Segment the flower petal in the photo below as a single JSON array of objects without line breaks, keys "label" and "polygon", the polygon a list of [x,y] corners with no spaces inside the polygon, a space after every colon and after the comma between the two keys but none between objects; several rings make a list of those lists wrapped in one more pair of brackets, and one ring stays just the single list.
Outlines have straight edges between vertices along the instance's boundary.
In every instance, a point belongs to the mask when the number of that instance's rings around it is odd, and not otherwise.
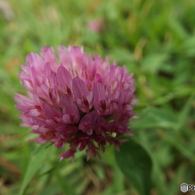
[{"label": "flower petal", "polygon": [[79,124],[79,127],[78,128],[89,135],[92,135],[95,129],[97,118],[97,113],[94,111],[87,113],[81,120]]},{"label": "flower petal", "polygon": [[80,118],[79,116],[79,112],[77,106],[75,104],[67,94],[66,94],[64,95],[63,95],[61,99],[61,103],[60,104],[63,110],[63,114],[66,114],[63,116],[63,120],[67,123],[71,123],[70,124],[76,123],[78,122]]},{"label": "flower petal", "polygon": [[82,98],[87,96],[89,92],[86,85],[83,80],[82,80],[79,78],[74,78],[73,81],[72,85],[73,89],[73,93],[75,97],[75,99],[84,99]]},{"label": "flower petal", "polygon": [[57,70],[57,77],[58,83],[64,86],[68,85],[69,87],[70,85],[72,80],[72,76],[71,75],[67,69],[61,65],[60,65]]},{"label": "flower petal", "polygon": [[72,159],[72,163],[74,160],[74,154],[76,151],[75,147],[71,147],[66,151],[61,153],[59,156],[60,161],[64,159],[69,158],[71,157]]},{"label": "flower petal", "polygon": [[54,51],[52,47],[51,47],[46,46],[42,48],[40,54],[41,52],[41,55],[44,59],[45,62],[50,62],[52,70],[55,71],[56,67],[56,57],[54,53]]},{"label": "flower petal", "polygon": [[59,116],[61,115],[61,112],[51,105],[46,102],[44,102],[42,106],[43,111],[47,117],[52,118],[50,117]]}]

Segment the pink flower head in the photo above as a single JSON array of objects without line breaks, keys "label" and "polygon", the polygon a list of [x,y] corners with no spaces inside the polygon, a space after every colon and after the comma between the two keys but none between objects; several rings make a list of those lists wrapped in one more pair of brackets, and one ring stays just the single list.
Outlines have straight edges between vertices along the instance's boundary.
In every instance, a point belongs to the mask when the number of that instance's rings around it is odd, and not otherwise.
[{"label": "pink flower head", "polygon": [[26,65],[21,65],[22,73],[18,75],[22,83],[28,92],[28,97],[17,93],[14,100],[17,102],[16,108],[21,111],[20,118],[23,122],[22,126],[29,127],[32,129],[29,133],[38,134],[36,141],[41,144],[48,142],[54,143],[57,148],[61,148],[67,143],[69,143],[69,149],[59,155],[60,160],[71,157],[74,161],[74,154],[77,150],[81,151],[85,149],[88,154],[87,160],[92,156],[102,158],[98,152],[100,149],[104,152],[106,143],[113,145],[119,150],[119,146],[126,140],[119,139],[119,135],[130,134],[129,124],[129,119],[134,117],[133,107],[137,99],[133,98],[135,89],[134,84],[133,74],[127,74],[126,66],[120,67],[115,64],[111,65],[107,56],[104,62],[97,54],[93,58],[84,53],[82,47],[71,46],[68,48],[59,45],[58,49],[59,65],[57,64],[57,60],[52,47],[44,47],[41,51],[41,57],[37,54],[33,53],[28,54],[26,58]]},{"label": "pink flower head", "polygon": [[90,20],[88,23],[88,29],[93,32],[101,32],[103,28],[103,20],[99,19],[95,19],[97,20]]}]

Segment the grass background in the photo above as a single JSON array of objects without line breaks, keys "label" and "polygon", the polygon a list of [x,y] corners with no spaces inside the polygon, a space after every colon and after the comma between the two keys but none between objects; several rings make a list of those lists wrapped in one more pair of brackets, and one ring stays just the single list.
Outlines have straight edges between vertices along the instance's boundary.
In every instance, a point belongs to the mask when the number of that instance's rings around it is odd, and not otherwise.
[{"label": "grass background", "polygon": [[[25,90],[20,83],[17,75],[20,71],[20,65],[25,63],[25,55],[31,51],[38,53],[43,46],[47,45],[55,48],[59,45],[83,45],[85,50],[89,54],[96,53],[104,58],[107,54],[112,62],[117,59],[119,65],[126,65],[129,73],[134,71],[137,89],[136,95],[140,100],[136,108],[136,112],[140,117],[132,127],[135,137],[146,149],[150,154],[154,163],[154,167],[152,175],[152,184],[151,195],[180,195],[179,185],[183,182],[195,184],[195,75],[195,2],[191,0],[146,0],[99,0],[89,1],[67,0],[63,1],[39,0],[9,0],[5,1],[1,0],[0,5],[0,122],[0,194],[5,195],[18,194],[22,178],[27,169],[29,162],[35,162],[32,158],[36,153],[36,144],[29,142],[30,135],[25,132],[29,129],[19,127],[18,111],[14,107],[14,93],[20,93],[25,94]],[[102,161],[95,159],[86,162],[84,153],[77,154],[75,163],[65,160],[59,163],[57,157],[60,151],[53,148],[38,171],[26,190],[26,194],[33,195],[71,195],[78,194],[86,195],[91,194],[114,195],[134,195],[138,194],[132,186],[124,177],[117,166],[114,158],[113,149],[108,147]],[[102,28],[100,32],[92,32],[87,24],[94,20],[102,20]],[[193,194],[192,191],[185,194]],[[34,165],[31,163],[32,169]]]}]

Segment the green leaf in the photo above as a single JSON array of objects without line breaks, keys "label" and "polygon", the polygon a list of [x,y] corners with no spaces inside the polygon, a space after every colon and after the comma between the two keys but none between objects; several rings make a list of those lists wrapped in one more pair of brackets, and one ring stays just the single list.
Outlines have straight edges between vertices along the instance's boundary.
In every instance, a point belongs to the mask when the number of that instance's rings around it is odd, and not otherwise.
[{"label": "green leaf", "polygon": [[136,123],[131,126],[132,129],[149,128],[155,127],[170,128],[176,128],[177,124],[177,121],[174,115],[171,111],[165,110],[149,107],[140,115],[140,119],[136,121]]},{"label": "green leaf", "polygon": [[143,60],[142,65],[145,70],[150,72],[155,73],[161,68],[162,64],[164,64],[167,59],[168,59],[168,55],[166,54],[151,54],[149,55]]},{"label": "green leaf", "polygon": [[180,185],[184,180],[183,181],[184,175],[186,172],[188,168],[186,167],[189,167],[185,164],[181,164],[175,172],[174,170],[175,174],[174,172],[174,177],[170,183],[166,193],[168,195],[178,194],[179,190],[178,186],[180,186]]},{"label": "green leaf", "polygon": [[40,191],[39,195],[53,195],[58,193],[59,195],[59,187],[57,182],[53,183],[55,182],[51,183],[48,184],[50,185],[45,185],[41,192]]},{"label": "green leaf", "polygon": [[[158,192],[158,195],[165,195],[166,193],[166,188],[165,179],[166,175],[164,173],[161,169],[160,165],[158,164],[157,159],[154,159],[153,162],[153,167],[152,180],[155,187]],[[157,177],[158,179],[158,180],[156,179]],[[155,158],[154,156],[153,158]]]},{"label": "green leaf", "polygon": [[25,190],[33,177],[37,171],[44,161],[49,151],[49,148],[45,148],[47,147],[45,145],[41,145],[37,150],[37,153],[33,154],[32,152],[32,158],[31,158],[27,167],[27,169],[24,175],[23,179],[19,193],[19,195],[23,195],[25,191]]},{"label": "green leaf", "polygon": [[194,102],[195,93],[193,93],[186,102],[181,111],[179,115],[178,126],[177,124],[178,128],[178,129],[182,129],[185,128],[189,115],[190,111],[192,108],[193,100]]},{"label": "green leaf", "polygon": [[69,195],[69,194],[74,195],[78,194],[77,193],[76,194],[75,189],[70,183],[70,181],[65,177],[67,176],[62,177],[58,170],[57,172],[56,170],[56,173],[58,184],[61,189],[63,193]]},{"label": "green leaf", "polygon": [[149,155],[143,147],[139,144],[133,140],[129,140],[131,141],[125,143],[120,147],[122,151],[118,152],[116,150],[115,154],[116,160],[119,167],[123,173],[126,177],[140,194],[143,195],[148,195],[150,190],[151,181],[152,161]]}]

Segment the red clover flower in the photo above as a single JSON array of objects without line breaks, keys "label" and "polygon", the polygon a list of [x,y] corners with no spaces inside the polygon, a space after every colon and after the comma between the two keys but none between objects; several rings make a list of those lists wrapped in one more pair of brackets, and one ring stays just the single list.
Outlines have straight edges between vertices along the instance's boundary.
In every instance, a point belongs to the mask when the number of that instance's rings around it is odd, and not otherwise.
[{"label": "red clover flower", "polygon": [[98,152],[100,150],[104,152],[106,143],[113,145],[119,150],[119,145],[128,140],[119,139],[119,136],[126,134],[130,135],[131,133],[128,127],[130,124],[129,119],[134,117],[133,107],[137,99],[133,98],[135,89],[134,84],[133,74],[127,74],[126,67],[118,67],[115,62],[111,66],[107,56],[104,62],[98,55],[94,55],[94,58],[84,53],[82,47],[71,46],[67,48],[64,46],[58,46],[58,53],[60,65],[57,64],[57,60],[52,47],[44,47],[41,51],[41,58],[38,54],[32,53],[28,54],[26,58],[26,65],[21,65],[22,71],[19,75],[20,80],[28,92],[28,97],[17,93],[14,100],[17,102],[16,108],[21,111],[20,118],[23,122],[22,126],[31,128],[30,133],[38,134],[38,137],[34,139],[40,144],[48,142],[54,143],[57,148],[62,148],[65,144],[69,143],[69,150],[62,152],[59,156],[60,160],[71,157],[74,161],[74,154],[77,150],[81,151],[85,149],[88,154],[87,160],[92,156],[102,158]]}]

